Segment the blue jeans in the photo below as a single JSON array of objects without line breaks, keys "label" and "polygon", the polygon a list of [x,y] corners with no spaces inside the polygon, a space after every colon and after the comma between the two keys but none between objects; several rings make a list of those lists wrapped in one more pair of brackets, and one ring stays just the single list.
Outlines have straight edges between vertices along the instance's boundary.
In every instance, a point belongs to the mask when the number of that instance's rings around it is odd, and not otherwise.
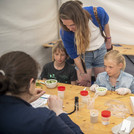
[{"label": "blue jeans", "polygon": [[104,55],[105,55],[107,51],[106,49],[105,42],[99,49],[92,51],[86,51],[85,56],[85,61],[86,69],[88,69],[96,67],[104,67]]}]

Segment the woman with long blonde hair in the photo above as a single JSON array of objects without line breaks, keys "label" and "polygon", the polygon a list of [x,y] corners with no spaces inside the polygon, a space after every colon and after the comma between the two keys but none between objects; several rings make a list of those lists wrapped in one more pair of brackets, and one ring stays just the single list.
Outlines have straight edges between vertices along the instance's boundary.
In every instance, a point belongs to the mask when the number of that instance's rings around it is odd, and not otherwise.
[{"label": "woman with long blonde hair", "polygon": [[[111,48],[111,40],[109,26],[108,22],[109,18],[107,14],[103,8],[98,6],[97,10],[101,25],[102,29],[105,33],[107,39],[106,44],[101,34],[101,32],[99,28],[99,25],[96,19],[93,11],[93,7],[86,7],[82,8],[82,3],[79,1],[68,1],[64,3],[60,6],[59,13],[59,20],[61,27],[60,34],[66,50],[71,59],[74,59],[74,61],[78,69],[77,70],[78,77],[79,81],[78,84],[81,85],[86,86],[90,86],[91,82],[91,78],[92,70],[93,68],[96,77],[98,73],[104,71],[104,61],[103,63],[104,56],[106,52],[106,47],[107,49]],[[84,71],[81,60],[81,56],[85,62],[86,70]]]}]

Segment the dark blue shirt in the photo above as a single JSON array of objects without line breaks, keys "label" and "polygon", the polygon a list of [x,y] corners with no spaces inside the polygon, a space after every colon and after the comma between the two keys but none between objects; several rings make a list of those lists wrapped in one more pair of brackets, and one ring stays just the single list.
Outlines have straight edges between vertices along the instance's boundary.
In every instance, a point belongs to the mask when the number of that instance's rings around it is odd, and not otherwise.
[{"label": "dark blue shirt", "polygon": [[4,96],[0,96],[0,134],[82,134],[82,132],[78,126],[73,122],[71,120],[67,115],[68,114],[63,113],[58,116],[52,111],[46,108],[33,108],[30,104],[19,98],[14,97],[10,96],[2,95]]}]

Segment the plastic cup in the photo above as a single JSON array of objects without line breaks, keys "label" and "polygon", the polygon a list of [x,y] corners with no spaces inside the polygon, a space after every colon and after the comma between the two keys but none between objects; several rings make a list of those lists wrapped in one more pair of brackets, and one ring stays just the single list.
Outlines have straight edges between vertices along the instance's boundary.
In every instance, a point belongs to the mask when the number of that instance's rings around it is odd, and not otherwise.
[{"label": "plastic cup", "polygon": [[81,102],[83,103],[87,103],[88,101],[88,91],[82,91],[80,92],[81,98]]},{"label": "plastic cup", "polygon": [[58,97],[62,99],[64,99],[64,96],[65,86],[58,86]]},{"label": "plastic cup", "polygon": [[93,123],[97,123],[98,121],[98,117],[99,111],[95,109],[91,109],[90,112],[90,122]]},{"label": "plastic cup", "polygon": [[94,105],[95,101],[94,98],[90,98],[92,97],[88,98],[87,108],[90,109],[94,109]]}]

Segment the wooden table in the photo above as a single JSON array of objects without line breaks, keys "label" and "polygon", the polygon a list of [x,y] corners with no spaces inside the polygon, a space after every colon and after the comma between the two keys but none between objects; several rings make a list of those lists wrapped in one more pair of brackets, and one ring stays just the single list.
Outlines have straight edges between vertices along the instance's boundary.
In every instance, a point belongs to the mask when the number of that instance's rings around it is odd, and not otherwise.
[{"label": "wooden table", "polygon": [[134,55],[134,45],[130,45],[120,44],[113,44],[113,48],[114,50],[118,50],[121,54],[126,55]]},{"label": "wooden table", "polygon": [[[106,95],[104,96],[98,96],[95,102],[95,109],[99,110],[99,114],[98,123],[93,124],[91,123],[90,122],[90,115],[89,110],[85,104],[82,108],[80,104],[80,109],[79,111],[74,113],[70,115],[69,115],[72,120],[77,124],[78,124],[84,133],[85,134],[112,134],[112,133],[111,129],[116,125],[122,122],[123,120],[123,118],[119,118],[114,116],[110,117],[110,124],[105,126],[101,122],[101,116],[100,114],[102,110],[106,110],[107,109],[106,102],[108,102],[110,100],[119,100],[125,104],[130,111],[130,114],[128,114],[127,113],[126,118],[131,115],[132,116],[134,116],[134,115],[131,108],[130,104],[130,100],[129,98],[130,96],[134,96],[133,94],[129,94],[124,96],[118,95],[116,92],[112,91],[108,91]],[[72,112],[74,108],[74,100],[75,96],[78,96],[79,98],[79,102],[81,105],[80,91],[84,89],[84,87],[80,86],[73,85],[67,84],[58,83],[58,86],[64,86],[66,87],[64,99],[64,111],[68,112]],[[53,89],[48,89],[44,84],[43,88],[46,92],[48,94],[53,95],[57,95],[57,87]],[[89,91],[90,96],[92,97],[94,94],[94,92]],[[133,134],[134,134],[134,130],[130,133]],[[89,90],[89,88],[86,89]]]},{"label": "wooden table", "polygon": [[53,41],[48,43],[43,44],[43,47],[47,48],[48,47],[53,47],[56,43],[58,40]]}]

